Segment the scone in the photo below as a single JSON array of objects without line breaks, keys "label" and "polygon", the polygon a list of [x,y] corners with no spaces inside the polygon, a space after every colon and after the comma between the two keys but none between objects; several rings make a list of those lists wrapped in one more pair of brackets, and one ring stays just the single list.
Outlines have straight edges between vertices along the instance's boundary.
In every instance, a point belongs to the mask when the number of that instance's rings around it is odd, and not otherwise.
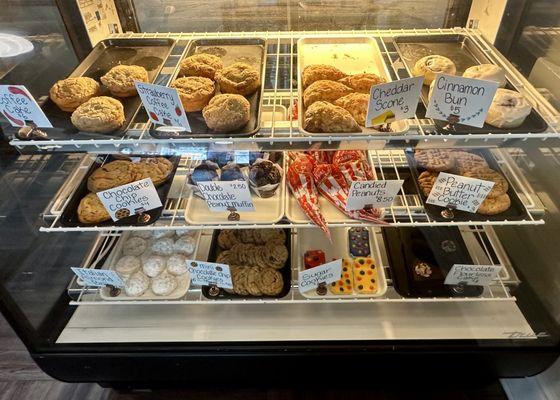
[{"label": "scone", "polygon": [[360,132],[361,130],[358,124],[349,112],[342,108],[324,101],[317,101],[307,108],[304,118],[304,127],[308,132],[323,133],[335,133]]},{"label": "scone", "polygon": [[77,209],[77,213],[78,219],[81,223],[90,224],[99,223],[111,219],[110,215],[107,211],[98,197],[95,193],[88,193],[85,197],[81,199]]},{"label": "scone", "polygon": [[186,58],[181,61],[179,76],[195,76],[208,78],[213,80],[217,71],[221,70],[223,66],[222,60],[218,57],[214,55],[200,53],[202,54],[195,54]]},{"label": "scone", "polygon": [[132,182],[136,179],[136,171],[135,166],[132,162],[123,160],[117,160],[105,164],[99,168],[93,171],[93,173],[88,177],[87,184],[88,189],[92,192],[97,192],[106,190]]},{"label": "scone", "polygon": [[124,108],[120,101],[110,97],[104,96],[94,97],[77,107],[71,116],[71,123],[78,129],[87,132],[108,133],[116,130],[122,127],[125,121]]},{"label": "scone", "polygon": [[216,72],[216,80],[219,84],[220,91],[223,93],[239,94],[240,95],[247,96],[252,94],[261,86],[259,71],[247,63],[237,62]]},{"label": "scone", "polygon": [[429,55],[424,57],[423,57],[416,62],[412,71],[412,76],[424,76],[423,85],[429,86],[435,78],[437,73],[442,73],[450,75],[456,75],[456,66],[451,60],[443,56],[437,55]]},{"label": "scone", "polygon": [[335,105],[343,108],[349,112],[360,126],[365,126],[368,107],[369,99],[369,95],[364,93],[352,93],[337,99],[334,103]]},{"label": "scone", "polygon": [[370,88],[375,85],[387,82],[384,78],[372,73],[362,73],[353,75],[340,79],[339,82],[345,85],[358,92],[370,94]]},{"label": "scone", "polygon": [[63,111],[72,112],[79,106],[91,98],[99,95],[100,91],[100,85],[95,80],[88,77],[73,77],[57,81],[50,89],[49,94],[52,101]]},{"label": "scone", "polygon": [[321,80],[313,83],[308,87],[305,90],[303,94],[303,101],[305,106],[308,107],[318,101],[324,101],[332,103],[336,100],[353,92],[353,90],[340,82],[325,80]]},{"label": "scone", "polygon": [[175,80],[171,85],[171,87],[177,89],[180,100],[186,112],[192,112],[201,111],[208,103],[215,93],[215,84],[211,79],[203,77],[190,76],[188,77],[183,77]]},{"label": "scone", "polygon": [[161,157],[146,157],[148,158],[143,158],[137,163],[132,163],[136,174],[135,180],[150,178],[155,186],[159,185],[165,182],[173,170],[173,165],[167,158]]},{"label": "scone", "polygon": [[250,120],[250,102],[241,95],[233,94],[221,94],[212,98],[207,106],[203,110],[203,116],[206,123],[209,128],[216,131],[225,132],[236,130],[245,126]]},{"label": "scone", "polygon": [[316,64],[305,67],[302,73],[302,83],[304,88],[319,80],[331,80],[336,81],[347,76],[348,75],[333,66],[322,64]]},{"label": "scone", "polygon": [[148,73],[144,67],[133,65],[117,65],[100,78],[101,82],[105,85],[114,96],[121,97],[128,97],[135,96],[137,92],[135,85],[135,81],[144,82],[148,82]]}]

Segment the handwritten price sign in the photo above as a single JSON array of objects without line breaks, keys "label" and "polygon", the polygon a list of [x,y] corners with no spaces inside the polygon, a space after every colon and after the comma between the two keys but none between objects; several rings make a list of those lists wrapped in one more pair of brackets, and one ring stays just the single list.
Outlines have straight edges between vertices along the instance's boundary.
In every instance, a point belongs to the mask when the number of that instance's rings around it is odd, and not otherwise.
[{"label": "handwritten price sign", "polygon": [[233,209],[237,211],[255,211],[255,209],[250,192],[249,187],[246,181],[206,181],[204,182],[198,182],[198,187],[210,210],[215,212],[226,211]]},{"label": "handwritten price sign", "polygon": [[148,114],[151,121],[156,124],[182,128],[190,132],[191,128],[186,117],[186,114],[176,89],[148,83],[136,82],[135,85],[144,106]]},{"label": "handwritten price sign", "polygon": [[21,127],[33,125],[37,127],[52,128],[52,125],[28,90],[22,85],[0,85],[0,111],[6,118],[13,127]]}]

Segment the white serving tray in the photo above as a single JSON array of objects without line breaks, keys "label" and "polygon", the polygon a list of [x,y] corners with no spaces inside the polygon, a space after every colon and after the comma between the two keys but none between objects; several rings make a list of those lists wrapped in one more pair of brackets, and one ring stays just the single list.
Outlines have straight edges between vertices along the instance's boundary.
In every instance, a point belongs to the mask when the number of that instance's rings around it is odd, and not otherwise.
[{"label": "white serving tray", "polygon": [[[116,301],[150,300],[176,300],[181,298],[186,295],[190,285],[191,277],[189,273],[187,273],[176,277],[178,282],[177,288],[173,292],[166,296],[159,296],[153,293],[151,289],[148,289],[142,296],[128,296],[122,288],[120,295],[114,297],[110,296],[110,289],[106,288],[101,288],[99,292],[100,296],[103,300]],[[128,231],[122,234],[113,250],[101,268],[106,269],[113,270],[116,263],[122,255],[122,248],[124,243],[133,233]],[[198,230],[195,237],[196,243],[195,249],[192,256],[195,257],[200,241],[201,233]]]},{"label": "white serving tray", "polygon": [[299,104],[298,121],[299,131],[307,135],[331,136],[339,134],[344,136],[363,135],[385,135],[406,133],[409,129],[409,124],[407,120],[397,121],[391,124],[392,132],[380,132],[374,129],[362,127],[362,132],[350,133],[315,133],[306,131],[303,126],[305,110],[303,103],[303,93],[302,72],[307,65],[322,64],[333,66],[348,74],[373,73],[384,78],[389,82],[393,80],[385,64],[377,42],[374,38],[367,36],[355,36],[351,37],[309,37],[299,39],[297,43],[298,55],[298,100]]},{"label": "white serving tray", "polygon": [[[342,228],[331,228],[332,243],[331,244],[325,234],[318,228],[314,228],[298,229],[297,236],[292,240],[296,240],[295,254],[292,254],[292,263],[294,263],[298,272],[304,270],[304,255],[307,250],[322,250],[325,254],[326,262],[342,258],[355,258],[350,255],[348,247],[348,230],[352,228],[340,227]],[[338,298],[344,299],[355,298],[371,298],[383,296],[387,290],[387,283],[378,243],[376,237],[376,228],[367,228],[369,232],[371,256],[374,260],[377,267],[378,277],[378,292],[373,294],[364,294],[354,291],[353,295],[334,295],[327,287],[327,293],[324,295],[318,295],[316,290],[310,290],[301,294],[305,297],[311,299]]]},{"label": "white serving tray", "polygon": [[[327,200],[323,195],[319,194],[318,193],[320,209],[327,223],[338,223],[359,224],[363,224],[365,221],[350,218]],[[285,209],[287,219],[291,222],[301,224],[310,223],[311,221],[301,208],[298,201],[292,193],[286,183],[286,188]],[[374,175],[374,179],[377,179],[375,166],[373,164],[370,156],[366,155],[366,162],[368,162]],[[288,161],[284,162],[286,167],[285,171],[287,171]],[[382,220],[384,213],[383,209],[380,218]]]},{"label": "white serving tray", "polygon": [[285,208],[286,186],[286,157],[284,154],[282,162],[283,173],[282,180],[278,188],[273,196],[268,198],[262,198],[257,195],[250,188],[255,211],[253,212],[238,212],[240,219],[239,221],[228,221],[229,212],[214,212],[210,211],[205,200],[194,194],[194,190],[190,190],[185,211],[185,219],[188,224],[196,225],[213,224],[229,225],[250,224],[270,224],[278,222],[284,217]]}]

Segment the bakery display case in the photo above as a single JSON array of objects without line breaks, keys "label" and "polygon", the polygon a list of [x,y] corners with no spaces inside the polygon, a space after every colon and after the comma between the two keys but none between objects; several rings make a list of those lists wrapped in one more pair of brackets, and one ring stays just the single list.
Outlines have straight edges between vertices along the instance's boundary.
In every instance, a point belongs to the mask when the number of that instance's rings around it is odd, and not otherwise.
[{"label": "bakery display case", "polygon": [[[558,182],[560,110],[554,96],[559,80],[552,72],[558,56],[553,24],[536,28],[530,13],[553,4],[529,1],[523,9],[509,1],[486,13],[482,1],[359,2],[157,1],[45,2],[49,20],[40,28],[24,1],[14,6],[7,50],[0,49],[1,130],[2,134],[0,233],[5,254],[0,261],[0,309],[44,371],[63,381],[90,381],[117,387],[176,382],[200,383],[246,379],[277,380],[287,371],[314,379],[348,363],[369,368],[390,380],[422,381],[418,369],[455,383],[468,373],[472,381],[539,374],[560,355],[556,240],[560,226]],[[477,96],[475,113],[465,117],[459,96],[440,108],[434,100],[439,90]],[[60,69],[60,40],[71,55]],[[439,87],[441,77],[472,79]],[[12,104],[17,98],[35,111],[28,114]],[[42,111],[51,126],[35,122]],[[386,112],[374,114],[376,100]],[[401,92],[411,99],[390,100]],[[42,80],[31,72],[46,69]]]}]

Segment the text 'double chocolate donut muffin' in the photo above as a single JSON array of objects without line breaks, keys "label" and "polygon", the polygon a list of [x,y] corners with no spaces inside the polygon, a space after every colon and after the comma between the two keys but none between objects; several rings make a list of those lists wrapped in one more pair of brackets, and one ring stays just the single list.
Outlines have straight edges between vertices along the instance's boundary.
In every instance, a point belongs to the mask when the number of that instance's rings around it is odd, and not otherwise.
[{"label": "text 'double chocolate donut muffin'", "polygon": [[171,87],[177,89],[181,102],[186,112],[192,112],[201,111],[209,102],[214,95],[215,91],[215,83],[211,79],[204,77],[190,76],[176,79],[171,85]]},{"label": "text 'double chocolate donut muffin'", "polygon": [[245,126],[250,121],[250,103],[243,96],[235,94],[221,94],[212,98],[207,106],[203,110],[203,117],[208,127],[213,130],[224,132],[236,130]]},{"label": "text 'double chocolate donut muffin'", "polygon": [[51,88],[49,92],[50,98],[58,107],[64,111],[70,112],[74,111],[77,107],[93,97],[98,96],[100,92],[100,84],[94,80],[88,77],[73,77],[57,81]]},{"label": "text 'double chocolate donut muffin'", "polygon": [[199,53],[188,57],[182,60],[180,64],[180,69],[179,76],[196,76],[208,78],[213,80],[217,71],[221,70],[223,66],[222,60],[218,56],[204,53]]},{"label": "text 'double chocolate donut muffin'", "polygon": [[117,65],[100,78],[101,82],[108,88],[112,95],[119,97],[128,97],[135,96],[137,93],[135,82],[148,82],[148,74],[145,68],[137,65]]},{"label": "text 'double chocolate donut muffin'", "polygon": [[221,92],[226,93],[237,94],[247,96],[255,92],[261,86],[259,71],[247,63],[237,62],[226,67],[216,73],[216,79],[219,84]]},{"label": "text 'double chocolate donut muffin'", "polygon": [[89,132],[108,133],[121,128],[125,120],[124,109],[121,102],[113,98],[106,96],[101,96],[92,98],[79,106],[73,113],[71,117],[72,124],[79,130]]}]

